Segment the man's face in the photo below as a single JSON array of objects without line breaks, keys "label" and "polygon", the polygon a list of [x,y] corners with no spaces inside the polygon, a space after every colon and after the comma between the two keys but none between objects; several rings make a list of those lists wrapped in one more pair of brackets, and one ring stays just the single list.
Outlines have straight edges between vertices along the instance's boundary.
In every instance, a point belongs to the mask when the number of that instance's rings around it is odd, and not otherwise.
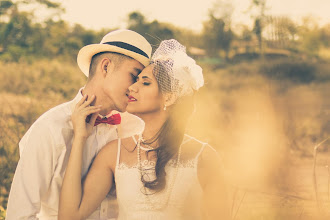
[{"label": "man's face", "polygon": [[[121,112],[125,112],[128,102],[128,87],[134,83],[137,76],[143,70],[144,66],[139,62],[133,59],[126,59],[119,64],[118,63],[116,67],[109,75],[109,73],[105,76],[104,81],[103,87],[105,98],[104,102],[107,102],[102,104],[106,109],[108,111],[112,110],[116,110]],[[106,105],[109,103],[109,106]]]}]

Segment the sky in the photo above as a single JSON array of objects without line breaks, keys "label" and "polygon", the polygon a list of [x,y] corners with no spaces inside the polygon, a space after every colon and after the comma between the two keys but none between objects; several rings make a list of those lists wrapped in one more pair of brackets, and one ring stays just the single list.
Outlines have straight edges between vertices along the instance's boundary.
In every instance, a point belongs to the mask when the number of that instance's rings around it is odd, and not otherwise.
[{"label": "sky", "polygon": [[[87,28],[98,30],[105,28],[126,28],[128,14],[133,11],[140,11],[146,17],[147,21],[152,21],[156,19],[161,22],[166,22],[171,23],[177,26],[187,28],[198,32],[202,29],[203,21],[208,20],[208,11],[214,4],[215,0],[115,0],[58,0],[66,10],[65,14],[60,17],[72,24],[78,23]],[[311,15],[316,18],[321,25],[330,23],[330,0],[266,0],[267,14],[278,15],[287,15],[298,21],[304,16]],[[250,5],[251,0],[221,0],[233,3],[234,9],[232,19],[234,24],[242,23],[250,26],[252,20],[248,12],[246,12]]]}]

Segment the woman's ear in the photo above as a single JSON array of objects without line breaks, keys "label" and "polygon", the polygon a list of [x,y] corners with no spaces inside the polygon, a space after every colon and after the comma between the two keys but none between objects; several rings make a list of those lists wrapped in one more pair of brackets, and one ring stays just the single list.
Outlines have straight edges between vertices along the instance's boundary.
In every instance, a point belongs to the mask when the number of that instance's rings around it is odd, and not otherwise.
[{"label": "woman's ear", "polygon": [[170,93],[167,93],[163,95],[164,100],[164,104],[167,108],[168,107],[174,104],[174,103],[176,99],[174,94]]}]

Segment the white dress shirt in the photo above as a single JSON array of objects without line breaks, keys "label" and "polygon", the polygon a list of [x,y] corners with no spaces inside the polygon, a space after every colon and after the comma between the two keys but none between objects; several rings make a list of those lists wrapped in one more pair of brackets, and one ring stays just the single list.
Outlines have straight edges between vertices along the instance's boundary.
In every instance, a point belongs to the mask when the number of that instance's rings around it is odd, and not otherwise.
[{"label": "white dress shirt", "polygon": [[[20,152],[20,159],[17,166],[12,184],[8,202],[6,220],[31,219],[57,219],[60,191],[71,149],[73,140],[73,129],[71,119],[72,112],[76,104],[82,98],[81,89],[73,100],[55,107],[51,109],[38,118],[22,138],[19,144]],[[82,177],[86,175],[90,165],[96,155],[105,144],[119,137],[128,137],[142,132],[144,128],[144,122],[139,118],[126,112],[121,114],[122,122],[119,126],[104,124],[100,124],[94,127],[92,133],[87,140],[83,155]],[[88,219],[107,219],[111,214],[104,211],[111,212],[102,202],[101,207],[92,214]]]}]

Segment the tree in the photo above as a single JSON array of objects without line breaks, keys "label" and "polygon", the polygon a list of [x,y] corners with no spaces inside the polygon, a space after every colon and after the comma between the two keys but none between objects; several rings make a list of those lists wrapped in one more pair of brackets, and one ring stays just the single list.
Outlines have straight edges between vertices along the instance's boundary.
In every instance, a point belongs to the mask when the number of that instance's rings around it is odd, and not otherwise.
[{"label": "tree", "polygon": [[236,51],[234,52],[239,53],[243,53],[241,52],[249,53],[253,52],[253,45],[254,35],[252,30],[246,25],[241,25],[239,26],[240,30],[240,32],[238,35],[237,40]]},{"label": "tree", "polygon": [[304,17],[302,21],[302,25],[299,28],[299,33],[298,31],[299,37],[298,41],[299,43],[299,50],[311,56],[317,56],[320,48],[321,46],[321,33],[318,24],[317,20],[313,17],[307,16],[305,17]]},{"label": "tree", "polygon": [[277,48],[290,48],[294,49],[295,45],[295,41],[297,40],[298,26],[289,17],[285,16],[267,16],[265,20],[265,31],[267,35],[266,38],[268,44],[266,45],[271,46]]},{"label": "tree", "polygon": [[330,36],[330,24],[328,24],[326,25],[320,29],[320,38],[321,44],[325,47],[330,47],[330,40],[329,42]]},{"label": "tree", "polygon": [[26,54],[30,48],[31,37],[30,36],[32,32],[32,26],[30,18],[30,14],[26,13],[20,13],[15,9],[12,13],[10,21],[4,26],[1,32],[1,44],[3,51],[9,53],[9,59],[18,60],[21,56]]},{"label": "tree", "polygon": [[214,6],[210,9],[209,14],[209,20],[204,23],[203,32],[204,42],[205,48],[211,56],[219,56],[219,51],[224,51],[226,59],[228,58],[230,48],[234,35],[231,29],[231,22],[232,6],[226,2],[222,1],[217,1]]},{"label": "tree", "polygon": [[146,23],[144,15],[137,11],[133,11],[135,12],[131,12],[128,16],[128,26],[130,27],[137,28],[146,26]]},{"label": "tree", "polygon": [[0,16],[7,14],[8,10],[12,8],[14,5],[14,3],[10,0],[3,0],[1,1],[0,2]]},{"label": "tree", "polygon": [[0,16],[10,16],[12,10],[18,10],[21,5],[30,4],[34,4],[37,6],[44,6],[48,8],[49,9],[55,9],[62,12],[65,10],[62,7],[61,9],[60,3],[57,3],[52,0],[32,0],[26,1],[28,0],[1,0],[0,3]]},{"label": "tree", "polygon": [[64,10],[60,6],[60,4],[49,0],[32,0],[28,1],[24,0],[18,0],[14,1],[10,0],[0,1],[1,8],[0,13],[1,18],[6,18],[7,22],[1,24],[0,35],[0,45],[1,51],[6,58],[6,59],[15,60],[17,61],[20,57],[30,53],[36,53],[40,52],[42,47],[43,41],[41,26],[33,23],[33,12],[25,12],[19,11],[20,5],[29,4],[34,4],[38,6],[44,6],[50,9],[53,9],[61,11]]},{"label": "tree", "polygon": [[155,20],[151,22],[146,21],[144,15],[139,12],[136,11],[132,12],[128,15],[128,28],[137,32],[143,36],[148,40],[150,44],[154,46],[153,50],[154,49],[156,49],[160,42],[167,39],[175,38],[174,32],[171,26],[165,23],[161,23],[156,20]]},{"label": "tree", "polygon": [[256,35],[258,40],[259,50],[262,58],[263,56],[263,39],[262,35],[264,26],[265,15],[266,5],[266,0],[252,0],[250,8],[250,12],[251,11],[254,9],[257,11],[255,15],[251,15],[254,19],[254,26],[253,30]]}]

